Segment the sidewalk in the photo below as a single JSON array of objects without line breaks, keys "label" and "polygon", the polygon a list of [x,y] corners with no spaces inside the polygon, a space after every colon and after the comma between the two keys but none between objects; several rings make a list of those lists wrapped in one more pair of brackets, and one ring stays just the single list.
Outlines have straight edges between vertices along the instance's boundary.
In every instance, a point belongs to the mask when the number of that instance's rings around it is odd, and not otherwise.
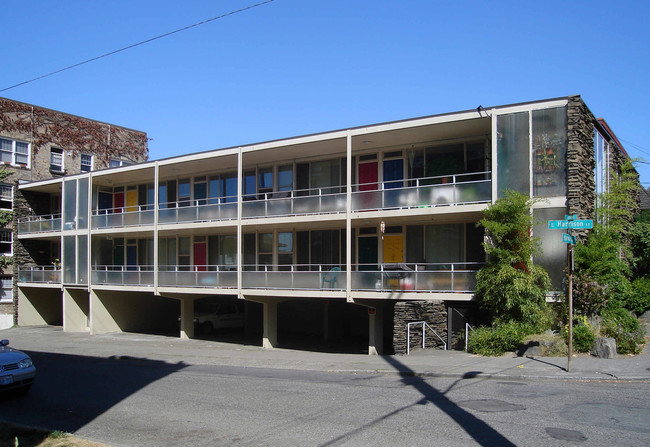
[{"label": "sidewalk", "polygon": [[476,377],[523,380],[530,379],[565,380],[635,380],[650,381],[650,348],[646,345],[642,354],[635,356],[620,356],[616,359],[600,359],[586,355],[580,355],[573,358],[571,372],[566,372],[567,357],[482,357],[457,351],[426,350],[413,352],[408,356],[371,356],[359,354],[336,354],[284,349],[265,350],[260,347],[202,340],[182,340],[174,337],[129,333],[115,333],[92,336],[86,333],[64,333],[60,327],[41,326],[37,327],[14,327],[0,331],[0,338],[10,340],[12,346],[20,350],[58,353],[117,359],[139,358],[192,365],[201,364],[333,372],[372,373],[388,373],[429,377],[443,377],[466,378]]}]

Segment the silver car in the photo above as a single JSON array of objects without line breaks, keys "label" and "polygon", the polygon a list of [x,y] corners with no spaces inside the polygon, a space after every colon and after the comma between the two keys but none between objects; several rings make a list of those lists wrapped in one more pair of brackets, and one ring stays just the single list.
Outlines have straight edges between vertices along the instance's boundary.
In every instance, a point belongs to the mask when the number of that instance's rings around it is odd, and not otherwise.
[{"label": "silver car", "polygon": [[9,341],[5,339],[0,341],[0,391],[10,390],[14,389],[23,392],[27,392],[33,383],[36,373],[36,369],[30,357],[21,351],[9,347]]}]

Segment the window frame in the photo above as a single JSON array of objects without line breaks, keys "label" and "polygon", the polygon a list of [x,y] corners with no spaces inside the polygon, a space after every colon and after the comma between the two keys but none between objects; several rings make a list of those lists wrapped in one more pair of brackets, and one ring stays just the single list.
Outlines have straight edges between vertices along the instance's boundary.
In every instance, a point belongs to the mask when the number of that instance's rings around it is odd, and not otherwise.
[{"label": "window frame", "polygon": [[[30,168],[31,163],[31,144],[27,142],[4,137],[0,137],[0,142],[9,142],[10,148],[2,149],[2,144],[0,144],[0,163],[8,164],[15,166]],[[1,154],[8,154],[9,161],[3,160]],[[18,149],[19,145],[24,146],[25,148],[25,152],[19,152]],[[24,156],[24,161],[20,161],[18,157],[23,158]]]},{"label": "window frame", "polygon": [[[65,166],[64,165],[64,149],[56,147],[50,147],[50,171],[56,173],[64,173]],[[58,154],[60,157],[60,166],[54,163],[55,154]]]},{"label": "window frame", "polygon": [[[85,153],[81,153],[80,158],[80,172],[90,172],[93,170],[94,160],[94,156],[91,154]],[[84,157],[88,157],[90,158],[90,162],[89,164],[85,163],[84,162]],[[84,167],[86,167],[89,169],[84,169]]]}]

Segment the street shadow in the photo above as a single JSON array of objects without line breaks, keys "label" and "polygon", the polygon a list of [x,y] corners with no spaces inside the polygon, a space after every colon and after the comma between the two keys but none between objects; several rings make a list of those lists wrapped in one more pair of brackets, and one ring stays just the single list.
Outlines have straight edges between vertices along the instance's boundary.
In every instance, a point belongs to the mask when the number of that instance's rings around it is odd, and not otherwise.
[{"label": "street shadow", "polygon": [[475,378],[480,375],[481,371],[472,371],[468,372],[455,382],[444,392],[437,389],[429,384],[422,378],[417,376],[414,371],[402,363],[393,356],[382,356],[382,358],[401,374],[403,383],[416,389],[423,397],[414,403],[395,410],[353,431],[340,436],[320,446],[330,446],[345,442],[355,435],[415,405],[425,405],[429,403],[434,405],[446,414],[462,428],[467,434],[471,436],[478,445],[488,447],[514,447],[515,445],[504,436],[486,423],[450,400],[446,394],[461,381]]},{"label": "street shadow", "polygon": [[555,367],[563,371],[567,371],[567,368],[561,366],[554,363],[553,363],[546,361],[530,356],[526,356],[527,359],[537,362]]},{"label": "street shadow", "polygon": [[0,405],[0,419],[16,424],[72,433],[84,426],[122,401],[150,384],[187,367],[185,363],[170,364],[165,362],[133,357],[119,357],[103,358],[45,352],[25,351],[33,360],[37,368],[36,380],[28,393],[21,396],[3,396],[0,401],[9,405]]}]

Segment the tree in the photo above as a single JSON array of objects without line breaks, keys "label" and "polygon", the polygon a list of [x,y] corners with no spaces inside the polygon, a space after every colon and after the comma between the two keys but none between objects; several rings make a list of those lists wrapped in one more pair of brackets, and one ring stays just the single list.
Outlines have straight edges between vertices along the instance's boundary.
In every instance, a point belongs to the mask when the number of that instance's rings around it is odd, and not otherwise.
[{"label": "tree", "polygon": [[530,210],[535,201],[526,196],[514,191],[506,191],[505,195],[485,210],[484,217],[478,224],[486,230],[487,240],[483,243],[487,256],[487,264],[478,272],[475,295],[482,306],[488,310],[497,323],[502,322],[515,321],[528,325],[532,328],[539,329],[544,325],[545,292],[550,288],[550,278],[543,268],[533,264],[532,257],[540,251],[539,241],[531,236],[533,218]]}]

